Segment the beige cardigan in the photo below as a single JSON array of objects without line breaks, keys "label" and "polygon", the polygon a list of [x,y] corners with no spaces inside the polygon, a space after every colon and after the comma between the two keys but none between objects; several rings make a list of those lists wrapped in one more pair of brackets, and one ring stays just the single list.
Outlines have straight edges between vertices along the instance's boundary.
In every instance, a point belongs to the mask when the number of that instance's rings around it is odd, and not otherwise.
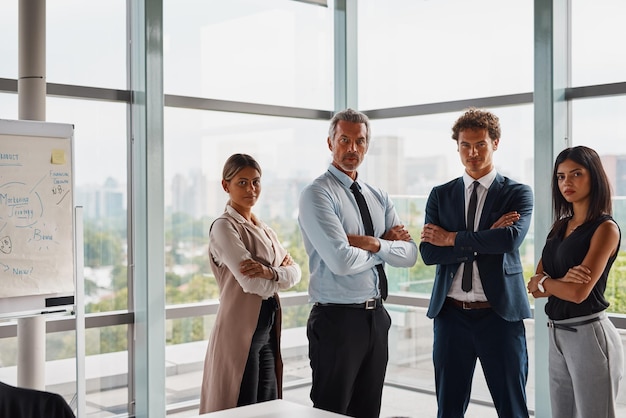
[{"label": "beige cardigan", "polygon": [[[251,342],[258,320],[262,300],[261,296],[244,292],[241,286],[226,265],[218,266],[211,255],[209,247],[210,264],[220,290],[220,302],[215,323],[210,337],[205,360],[199,413],[206,413],[236,407],[243,373],[248,356]],[[275,236],[270,236],[274,248],[268,248],[251,234],[244,225],[233,219],[227,212],[214,222],[228,222],[236,229],[244,244],[256,260],[278,268],[287,253],[278,242]],[[282,384],[283,366],[280,352],[281,310],[276,311],[274,327],[278,348],[276,355],[276,373],[278,392],[278,397],[282,399]],[[280,307],[279,294],[274,294],[276,299]]]}]

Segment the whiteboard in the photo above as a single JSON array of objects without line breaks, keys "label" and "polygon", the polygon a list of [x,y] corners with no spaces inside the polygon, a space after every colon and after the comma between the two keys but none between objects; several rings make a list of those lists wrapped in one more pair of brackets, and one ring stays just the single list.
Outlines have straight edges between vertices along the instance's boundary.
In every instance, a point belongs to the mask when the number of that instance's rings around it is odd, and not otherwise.
[{"label": "whiteboard", "polygon": [[73,150],[73,125],[28,121],[0,120],[0,314],[44,310],[48,307],[73,304],[75,285],[75,266]]}]

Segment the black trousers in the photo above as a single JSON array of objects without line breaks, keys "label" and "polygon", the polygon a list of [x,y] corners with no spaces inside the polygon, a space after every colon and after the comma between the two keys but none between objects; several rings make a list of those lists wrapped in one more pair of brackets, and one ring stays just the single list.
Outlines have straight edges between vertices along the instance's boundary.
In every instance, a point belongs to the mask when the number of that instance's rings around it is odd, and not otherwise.
[{"label": "black trousers", "polygon": [[388,357],[388,333],[392,320],[384,307],[371,310],[329,306],[313,306],[307,325],[307,335],[309,342],[309,355],[312,372],[312,381],[311,398],[314,407],[358,418],[376,418],[380,415],[382,393]]},{"label": "black trousers", "polygon": [[241,384],[237,406],[242,406],[270,400],[277,399],[278,394],[277,387],[275,360],[275,350],[277,350],[277,344],[275,336],[272,331],[274,323],[275,313],[278,307],[276,300],[272,297],[262,303],[256,330],[253,336],[250,349]]}]

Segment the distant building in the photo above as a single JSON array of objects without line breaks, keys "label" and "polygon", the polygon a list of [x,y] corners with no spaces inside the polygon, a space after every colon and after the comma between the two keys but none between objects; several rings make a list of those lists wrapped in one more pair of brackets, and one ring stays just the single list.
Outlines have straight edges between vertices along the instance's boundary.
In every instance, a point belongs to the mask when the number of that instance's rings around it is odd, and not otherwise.
[{"label": "distant building", "polygon": [[405,163],[406,171],[405,177],[406,179],[406,193],[412,195],[423,196],[427,196],[434,187],[452,179],[453,175],[449,174],[449,168],[447,164],[448,160],[446,156],[440,155],[441,156],[417,157],[407,158]]},{"label": "distant building", "polygon": [[126,186],[113,178],[109,177],[102,186],[93,185],[77,187],[75,198],[76,206],[83,206],[83,215],[86,219],[103,218],[117,218],[126,216]]},{"label": "distant building", "polygon": [[603,155],[601,157],[602,163],[609,179],[611,185],[613,196],[626,196],[626,155]]},{"label": "distant building", "polygon": [[195,170],[187,177],[179,173],[174,176],[170,185],[169,202],[169,208],[172,213],[180,212],[188,214],[195,218],[199,218],[208,214],[208,199],[207,195],[208,189],[208,182],[205,175],[199,170]]},{"label": "distant building", "polygon": [[374,186],[382,188],[392,195],[397,194],[404,193],[406,182],[406,177],[405,162],[404,158],[398,158],[398,156],[404,156],[404,142],[402,138],[395,136],[377,136],[371,140],[363,168],[366,181]]}]

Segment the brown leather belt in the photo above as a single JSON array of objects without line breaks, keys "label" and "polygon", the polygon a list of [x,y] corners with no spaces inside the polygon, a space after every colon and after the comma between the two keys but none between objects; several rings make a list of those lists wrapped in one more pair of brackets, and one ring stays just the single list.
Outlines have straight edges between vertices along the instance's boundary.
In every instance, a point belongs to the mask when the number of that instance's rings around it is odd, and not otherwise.
[{"label": "brown leather belt", "polygon": [[461,301],[448,297],[446,299],[446,303],[451,304],[455,306],[464,310],[469,310],[484,309],[491,308],[491,304],[487,301],[481,302],[467,302]]}]

